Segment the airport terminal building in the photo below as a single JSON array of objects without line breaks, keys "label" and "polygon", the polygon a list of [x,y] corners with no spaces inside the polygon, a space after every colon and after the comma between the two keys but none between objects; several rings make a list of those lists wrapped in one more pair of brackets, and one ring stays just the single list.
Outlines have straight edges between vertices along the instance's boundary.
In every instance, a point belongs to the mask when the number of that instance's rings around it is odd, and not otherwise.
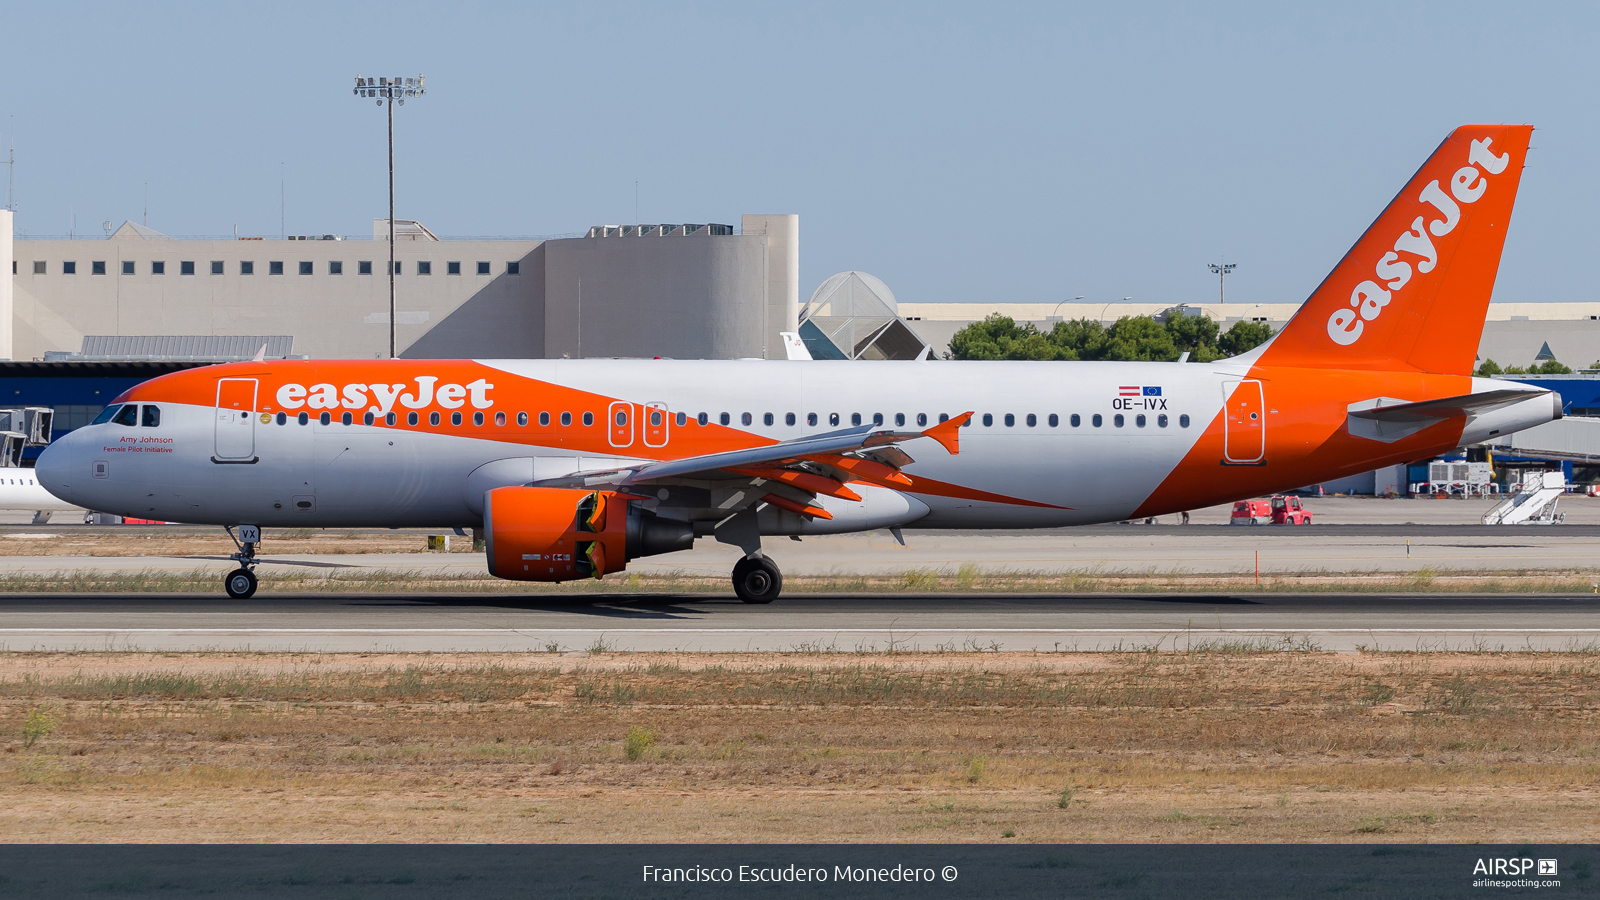
[{"label": "airport terminal building", "polygon": [[[799,304],[797,215],[746,215],[740,225],[597,226],[583,236],[543,240],[440,240],[420,224],[397,222],[395,331],[398,354],[405,358],[784,357],[779,332],[796,331]],[[8,213],[0,225],[0,241],[11,254],[10,297],[0,294],[0,317],[11,333],[0,332],[0,358],[43,361],[83,353],[85,337],[289,336],[293,346],[285,355],[346,359],[387,357],[389,349],[388,221],[377,220],[372,241],[317,234],[280,239],[176,239],[128,222],[104,240],[12,240]]]}]

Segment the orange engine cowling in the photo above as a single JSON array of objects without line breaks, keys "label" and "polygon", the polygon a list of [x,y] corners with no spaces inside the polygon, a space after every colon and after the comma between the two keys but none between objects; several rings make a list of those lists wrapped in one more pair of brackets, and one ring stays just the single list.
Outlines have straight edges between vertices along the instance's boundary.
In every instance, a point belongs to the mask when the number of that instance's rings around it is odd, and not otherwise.
[{"label": "orange engine cowling", "polygon": [[693,535],[690,523],[662,518],[635,505],[636,496],[608,491],[531,487],[504,487],[486,491],[483,510],[488,569],[493,576],[510,580],[559,582],[623,571],[631,558],[692,548]]}]

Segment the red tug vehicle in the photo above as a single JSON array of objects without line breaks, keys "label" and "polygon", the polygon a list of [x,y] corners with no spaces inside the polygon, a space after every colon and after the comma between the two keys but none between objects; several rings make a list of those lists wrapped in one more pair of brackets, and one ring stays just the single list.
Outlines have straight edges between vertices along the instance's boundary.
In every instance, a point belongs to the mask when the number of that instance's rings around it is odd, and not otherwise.
[{"label": "red tug vehicle", "polygon": [[1312,512],[1303,507],[1298,496],[1278,495],[1269,498],[1235,502],[1230,518],[1230,524],[1239,525],[1272,524],[1309,525],[1312,521]]}]

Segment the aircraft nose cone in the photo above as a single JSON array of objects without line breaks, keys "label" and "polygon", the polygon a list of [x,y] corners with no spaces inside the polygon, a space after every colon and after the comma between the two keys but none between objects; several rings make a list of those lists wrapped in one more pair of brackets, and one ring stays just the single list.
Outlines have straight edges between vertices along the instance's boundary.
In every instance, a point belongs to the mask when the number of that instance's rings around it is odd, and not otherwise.
[{"label": "aircraft nose cone", "polygon": [[39,484],[55,496],[69,503],[75,502],[73,498],[73,483],[75,473],[71,464],[76,455],[70,435],[46,447],[37,459],[34,472]]}]

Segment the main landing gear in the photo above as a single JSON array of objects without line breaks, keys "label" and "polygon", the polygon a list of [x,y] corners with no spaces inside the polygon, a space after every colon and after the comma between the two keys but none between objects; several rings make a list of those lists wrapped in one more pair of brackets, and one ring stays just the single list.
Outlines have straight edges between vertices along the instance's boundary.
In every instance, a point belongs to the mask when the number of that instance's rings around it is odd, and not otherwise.
[{"label": "main landing gear", "polygon": [[258,562],[255,558],[256,545],[260,542],[260,530],[258,526],[248,525],[240,525],[237,537],[232,526],[225,527],[227,532],[238,548],[238,552],[228,557],[239,562],[240,567],[227,575],[224,581],[224,588],[229,597],[235,599],[245,599],[253,596],[258,586],[258,580],[253,571]]},{"label": "main landing gear", "polygon": [[782,576],[778,566],[765,556],[743,557],[735,566],[732,573],[732,579],[735,591],[743,602],[753,604],[767,604],[777,599],[782,589]]}]

